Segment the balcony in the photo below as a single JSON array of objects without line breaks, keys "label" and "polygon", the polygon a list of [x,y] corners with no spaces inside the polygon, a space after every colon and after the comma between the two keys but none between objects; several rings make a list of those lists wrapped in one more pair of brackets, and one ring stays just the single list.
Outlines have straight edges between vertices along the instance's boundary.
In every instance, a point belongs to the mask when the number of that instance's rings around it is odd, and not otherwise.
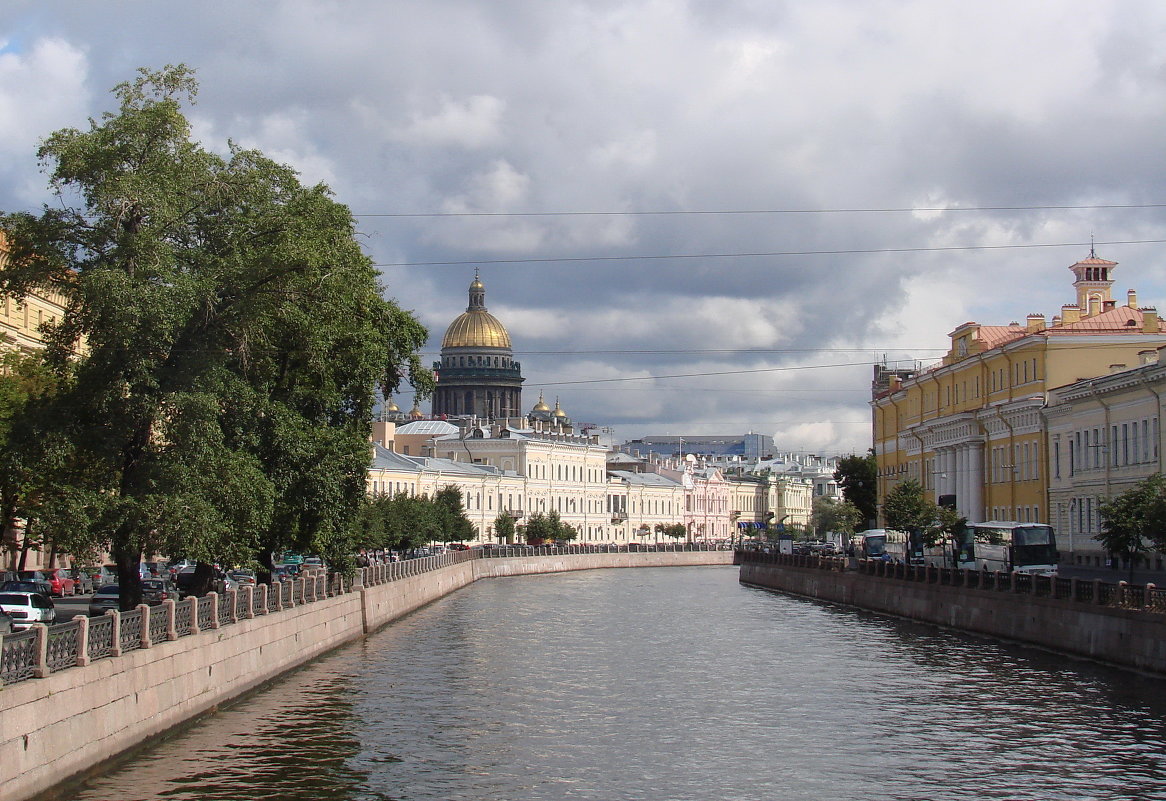
[{"label": "balcony", "polygon": [[614,511],[612,513],[611,520],[612,524],[618,524],[624,522],[628,519],[628,514],[624,511]]},{"label": "balcony", "polygon": [[520,508],[518,509],[507,509],[506,512],[510,517],[516,520],[522,519],[524,515],[524,510]]}]

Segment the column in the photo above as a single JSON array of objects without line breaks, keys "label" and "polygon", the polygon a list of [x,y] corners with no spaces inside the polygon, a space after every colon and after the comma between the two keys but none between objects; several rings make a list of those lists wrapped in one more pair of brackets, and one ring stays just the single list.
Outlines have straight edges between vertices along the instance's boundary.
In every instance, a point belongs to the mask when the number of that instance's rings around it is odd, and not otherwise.
[{"label": "column", "polygon": [[969,445],[968,456],[968,496],[966,509],[969,521],[980,522],[987,519],[983,507],[984,472],[983,465],[984,444],[980,442],[974,442]]}]

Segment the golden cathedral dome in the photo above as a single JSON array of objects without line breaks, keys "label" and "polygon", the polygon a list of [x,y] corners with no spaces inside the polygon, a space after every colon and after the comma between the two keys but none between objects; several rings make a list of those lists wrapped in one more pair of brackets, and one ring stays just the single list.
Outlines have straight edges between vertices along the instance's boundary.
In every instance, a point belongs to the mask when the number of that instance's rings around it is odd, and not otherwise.
[{"label": "golden cathedral dome", "polygon": [[511,348],[511,340],[505,327],[491,314],[483,310],[473,310],[461,314],[448,326],[442,341],[442,348],[476,347]]},{"label": "golden cathedral dome", "polygon": [[540,392],[539,400],[538,400],[537,404],[533,407],[532,412],[545,412],[549,413],[551,410],[549,406],[544,401],[542,393]]},{"label": "golden cathedral dome", "polygon": [[399,413],[400,409],[391,396],[387,400],[384,410],[387,413]]},{"label": "golden cathedral dome", "polygon": [[556,405],[552,415],[554,418],[559,419],[566,418],[567,416],[566,412],[560,408],[559,400],[556,398]]},{"label": "golden cathedral dome", "polygon": [[466,311],[455,319],[446,330],[442,343],[442,348],[477,348],[481,347],[511,349],[512,345],[508,332],[501,322],[487,311],[484,302],[485,289],[476,273],[475,277],[469,288],[469,305]]}]

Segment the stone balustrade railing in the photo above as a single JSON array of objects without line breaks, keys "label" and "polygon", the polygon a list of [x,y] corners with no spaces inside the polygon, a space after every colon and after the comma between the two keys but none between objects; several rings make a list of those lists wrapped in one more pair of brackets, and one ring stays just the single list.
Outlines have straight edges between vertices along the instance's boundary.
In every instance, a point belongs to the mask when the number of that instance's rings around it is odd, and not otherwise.
[{"label": "stone balustrade railing", "polygon": [[0,635],[0,685],[46,676],[52,672],[87,665],[94,660],[119,656],[124,653],[266,615],[366,587],[404,579],[477,558],[511,558],[527,556],[570,555],[619,552],[663,552],[720,550],[725,547],[714,543],[688,543],[634,544],[627,545],[503,546],[452,551],[433,556],[373,565],[357,569],[351,586],[339,575],[319,570],[294,580],[253,585],[178,601],[167,600],[156,606],[141,605],[127,612],[111,611],[100,617],[77,616],[71,621],[51,626],[37,624],[13,634]]}]

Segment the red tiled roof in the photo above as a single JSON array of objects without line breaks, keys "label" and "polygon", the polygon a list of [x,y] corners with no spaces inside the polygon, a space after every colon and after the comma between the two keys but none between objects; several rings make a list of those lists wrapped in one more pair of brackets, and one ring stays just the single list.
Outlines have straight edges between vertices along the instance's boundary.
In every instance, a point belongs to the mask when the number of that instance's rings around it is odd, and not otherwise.
[{"label": "red tiled roof", "polygon": [[[1110,310],[1074,323],[1065,323],[1048,329],[1048,334],[1132,333],[1141,333],[1143,327],[1144,311],[1127,306],[1117,306]],[[1159,332],[1166,331],[1163,320],[1159,320],[1157,330]]]},{"label": "red tiled roof", "polygon": [[989,350],[1024,336],[1027,330],[1024,326],[1010,324],[1006,326],[981,326],[978,330],[978,339],[982,344],[984,350]]}]

